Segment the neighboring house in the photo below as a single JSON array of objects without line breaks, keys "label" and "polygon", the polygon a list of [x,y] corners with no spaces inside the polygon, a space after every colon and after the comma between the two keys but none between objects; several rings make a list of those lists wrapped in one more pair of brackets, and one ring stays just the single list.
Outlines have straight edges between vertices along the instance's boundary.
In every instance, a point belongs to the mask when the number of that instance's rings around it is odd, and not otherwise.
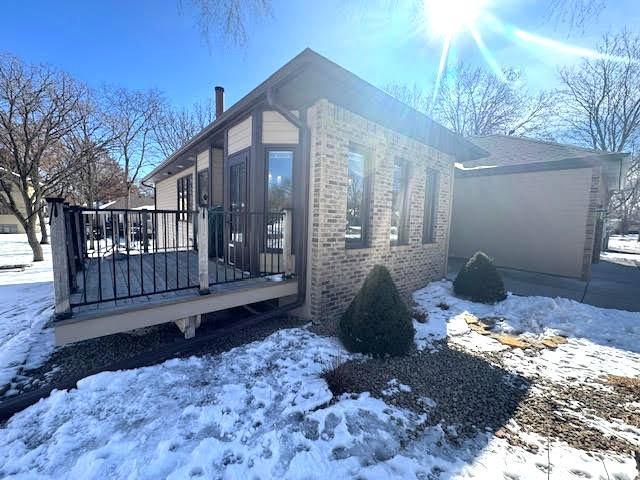
[{"label": "neighboring house", "polygon": [[[342,315],[374,265],[386,265],[404,295],[446,274],[454,164],[479,158],[486,153],[469,142],[308,48],[285,65],[225,112],[220,87],[216,87],[216,120],[144,178],[155,186],[156,208],[143,231],[152,232],[153,276],[142,258],[127,255],[127,268],[148,287],[129,284],[131,292],[148,295],[151,280],[167,289],[169,284],[191,286],[190,297],[180,296],[180,305],[171,300],[138,300],[123,313],[105,307],[99,316],[83,306],[92,302],[82,296],[82,277],[78,277],[78,294],[55,310],[59,317],[72,317],[55,323],[58,344],[177,319],[190,336],[203,313],[269,299],[296,310],[297,314],[317,322]],[[207,241],[210,248],[197,250],[196,283],[177,279],[189,278],[179,266],[182,257],[187,260],[196,243],[201,246]],[[97,306],[109,303],[109,276],[105,276],[107,294]],[[101,272],[110,268],[110,257],[106,257]],[[143,316],[135,308],[147,308]],[[113,269],[120,268],[114,256]]]},{"label": "neighboring house", "polygon": [[612,192],[619,188],[627,167],[627,154],[609,153],[546,141],[502,135],[470,137],[469,140],[490,154],[486,158],[464,161],[456,170],[450,256],[465,258],[480,250],[490,255],[498,266],[586,279],[590,278],[591,264],[599,258],[608,201]]},{"label": "neighboring house", "polygon": [[[129,209],[136,210],[143,210],[141,209],[151,210],[155,208],[155,203],[154,198],[147,195],[132,194],[129,198]],[[100,209],[117,210],[121,210],[126,208],[126,197],[122,197],[104,203],[99,206]]]},{"label": "neighboring house", "polygon": [[[12,212],[10,208],[6,207],[0,202],[0,234],[25,233],[25,231],[18,219]],[[26,209],[22,195],[18,194],[12,190],[12,197],[16,203],[16,205],[21,213],[26,216]],[[14,189],[15,187],[9,182],[5,182],[6,188]],[[0,189],[0,195],[6,199],[7,197],[5,192]],[[36,222],[36,230],[39,231],[40,227],[39,222]],[[31,194],[32,190],[28,192]]]}]

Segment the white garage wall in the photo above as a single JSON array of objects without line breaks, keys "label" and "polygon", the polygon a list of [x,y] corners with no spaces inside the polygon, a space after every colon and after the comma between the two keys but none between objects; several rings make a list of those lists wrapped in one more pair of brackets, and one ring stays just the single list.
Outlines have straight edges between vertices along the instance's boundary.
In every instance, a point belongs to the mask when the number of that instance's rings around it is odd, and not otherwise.
[{"label": "white garage wall", "polygon": [[496,265],[513,268],[576,277],[583,276],[583,262],[586,243],[592,173],[592,168],[466,177],[457,177],[455,181],[450,256],[467,258],[480,249],[495,259]]}]

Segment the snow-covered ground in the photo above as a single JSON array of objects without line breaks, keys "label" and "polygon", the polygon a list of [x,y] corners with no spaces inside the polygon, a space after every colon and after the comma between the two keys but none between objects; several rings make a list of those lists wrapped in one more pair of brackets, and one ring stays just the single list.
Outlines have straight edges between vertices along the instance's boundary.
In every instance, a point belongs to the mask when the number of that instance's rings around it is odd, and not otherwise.
[{"label": "snow-covered ground", "polygon": [[[409,433],[417,430],[424,417],[390,405],[367,394],[340,397],[335,403],[319,373],[336,358],[348,358],[338,341],[317,336],[302,328],[279,331],[266,339],[230,351],[218,356],[172,360],[158,366],[96,375],[81,382],[77,390],[54,392],[51,397],[14,416],[0,433],[0,477],[37,474],[39,478],[200,478],[379,479],[393,478],[546,479],[547,449],[532,453],[487,434],[456,448],[447,443],[442,426],[428,427],[414,439]],[[553,479],[578,478],[581,471],[605,478],[603,464],[612,478],[632,479],[635,467],[630,457],[589,455],[557,442],[550,449]],[[545,446],[545,439],[530,434],[529,441]]]},{"label": "snow-covered ground", "polygon": [[15,265],[27,265],[24,269],[0,270],[0,390],[11,381],[22,368],[34,368],[40,365],[50,354],[54,347],[53,332],[46,325],[53,312],[53,279],[50,246],[43,245],[45,261],[36,263],[32,262],[32,254],[24,234],[2,234],[0,238],[0,266]]},{"label": "snow-covered ground", "polygon": [[[416,323],[416,342],[419,348],[425,348],[433,341],[447,337],[453,342],[469,350],[490,352],[505,351],[502,357],[507,366],[515,372],[526,376],[539,375],[555,381],[576,381],[593,384],[610,374],[640,378],[640,313],[600,308],[563,298],[509,296],[506,300],[495,305],[488,305],[470,302],[453,296],[451,282],[432,282],[428,287],[414,292],[414,299],[429,315],[429,321],[424,324]],[[520,349],[510,349],[496,340],[473,331],[463,317],[467,312],[479,317],[501,317],[495,328],[497,332],[522,334],[524,338],[539,339],[555,335],[568,336],[568,342],[554,350],[544,350],[538,355],[529,355]],[[436,306],[440,303],[446,303],[450,308],[444,311]]]},{"label": "snow-covered ground", "polygon": [[630,253],[640,255],[640,243],[638,240],[638,234],[629,234],[627,235],[611,235],[609,239],[609,249],[617,252],[626,253]]},{"label": "snow-covered ground", "polygon": [[[350,357],[337,340],[316,335],[303,328],[278,331],[267,338],[218,355],[171,360],[156,366],[94,375],[81,381],[76,390],[52,392],[51,396],[15,415],[0,430],[0,478],[106,478],[157,479],[207,478],[368,479],[404,478],[419,479],[556,479],[589,478],[633,480],[637,470],[632,456],[586,452],[527,431],[518,432],[534,449],[517,446],[489,431],[454,447],[448,439],[449,425],[426,426],[430,408],[421,415],[392,405],[393,395],[411,390],[411,386],[391,381],[382,399],[365,393],[334,398],[320,374],[325,367]],[[450,282],[435,282],[413,295],[429,316],[427,324],[415,323],[418,348],[438,348],[434,341],[446,338],[457,346],[481,354],[500,354],[505,368],[529,377],[608,388],[597,380],[608,373],[640,378],[640,314],[597,308],[562,299],[511,296],[496,306],[481,305],[454,298]],[[22,365],[38,364],[52,349],[51,331],[42,326],[53,308],[49,251],[47,261],[21,272],[0,272],[0,373],[13,376]],[[496,341],[471,331],[462,317],[465,311],[480,316],[503,316],[496,329],[539,337],[551,334],[568,335],[568,343],[532,356],[517,349],[508,350]],[[634,426],[601,421],[590,415],[602,430],[617,435],[624,430],[625,440],[640,445],[640,431]],[[17,263],[16,256],[29,254],[17,243],[3,243],[0,252],[1,263]],[[517,432],[521,427],[511,420],[507,428]],[[449,311],[437,307],[440,302],[449,304]],[[640,413],[640,402],[628,406]]]}]

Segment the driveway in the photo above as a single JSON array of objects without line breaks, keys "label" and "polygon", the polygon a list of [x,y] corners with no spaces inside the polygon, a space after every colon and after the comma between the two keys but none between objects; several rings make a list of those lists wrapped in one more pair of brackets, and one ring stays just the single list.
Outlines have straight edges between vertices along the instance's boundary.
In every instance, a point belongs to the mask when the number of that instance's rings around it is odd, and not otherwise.
[{"label": "driveway", "polygon": [[[640,255],[609,253],[604,252],[600,262],[592,266],[592,278],[588,282],[573,278],[545,274],[504,268],[498,268],[503,276],[507,290],[519,295],[534,296],[565,297],[584,303],[600,307],[632,311],[640,311]],[[448,273],[447,277],[453,280],[465,260],[458,258],[449,258]]]}]

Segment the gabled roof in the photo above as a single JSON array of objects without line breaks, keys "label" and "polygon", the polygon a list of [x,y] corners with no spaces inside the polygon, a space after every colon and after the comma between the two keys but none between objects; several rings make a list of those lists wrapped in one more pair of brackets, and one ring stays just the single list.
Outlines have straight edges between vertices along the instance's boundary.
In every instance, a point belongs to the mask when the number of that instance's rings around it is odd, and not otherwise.
[{"label": "gabled roof", "polygon": [[496,134],[492,135],[467,137],[468,140],[488,153],[487,157],[462,162],[465,167],[518,165],[524,164],[555,161],[595,156],[611,156],[619,159],[620,154],[607,152],[571,145],[525,137]]},{"label": "gabled roof", "polygon": [[386,127],[432,146],[437,149],[454,156],[460,161],[464,161],[485,156],[485,151],[439,124],[432,119],[410,107],[311,49],[307,48],[275,72],[248,94],[237,102],[145,177],[143,181],[152,180],[178,158],[193,154],[196,146],[200,145],[209,137],[217,133],[261,102],[266,101],[268,92],[277,92],[278,101],[291,108],[295,108],[301,105],[309,105],[321,98],[325,98]]}]

